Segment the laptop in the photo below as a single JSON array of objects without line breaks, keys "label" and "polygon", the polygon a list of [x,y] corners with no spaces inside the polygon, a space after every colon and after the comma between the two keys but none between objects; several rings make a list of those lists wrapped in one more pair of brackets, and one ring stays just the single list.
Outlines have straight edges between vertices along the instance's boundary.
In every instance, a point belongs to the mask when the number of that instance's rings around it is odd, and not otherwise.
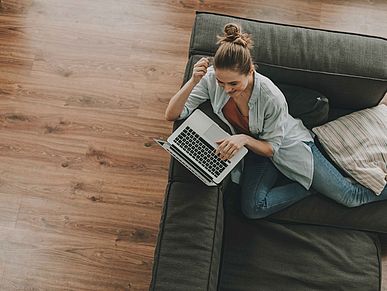
[{"label": "laptop", "polygon": [[245,156],[248,151],[245,147],[241,148],[230,160],[221,160],[214,152],[217,147],[216,141],[231,136],[222,129],[211,119],[199,109],[196,109],[173,133],[166,141],[155,139],[155,141],[167,151],[176,159],[208,186],[215,186],[219,184],[241,160]]}]

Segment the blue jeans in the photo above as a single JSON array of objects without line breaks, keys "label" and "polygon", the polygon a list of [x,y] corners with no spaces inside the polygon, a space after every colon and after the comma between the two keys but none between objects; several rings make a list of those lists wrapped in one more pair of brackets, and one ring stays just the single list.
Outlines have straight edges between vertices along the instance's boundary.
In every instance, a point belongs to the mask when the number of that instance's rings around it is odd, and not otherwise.
[{"label": "blue jeans", "polygon": [[[279,170],[273,165],[269,158],[263,157],[250,152],[246,155],[243,174],[241,182],[241,191],[242,195],[241,199],[242,211],[249,218],[262,218],[285,208],[312,194],[311,190],[307,190],[300,184],[295,182],[282,186],[274,187],[280,174]],[[311,147],[314,160],[314,172],[312,184],[312,188],[318,192],[348,207],[354,207],[371,202],[387,200],[387,186],[379,196],[369,189],[343,176],[321,153],[315,144],[311,142],[307,144]]]}]

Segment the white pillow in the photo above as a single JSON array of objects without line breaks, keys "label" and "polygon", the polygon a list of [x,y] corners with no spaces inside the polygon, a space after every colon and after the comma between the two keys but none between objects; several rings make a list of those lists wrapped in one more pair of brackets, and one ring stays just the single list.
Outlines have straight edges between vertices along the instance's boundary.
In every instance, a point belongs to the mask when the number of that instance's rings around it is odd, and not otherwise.
[{"label": "white pillow", "polygon": [[317,135],[319,140],[332,160],[359,183],[370,189],[379,195],[386,185],[387,173],[387,105],[379,105],[375,107],[358,111],[342,117],[318,127],[313,128],[313,132]]}]

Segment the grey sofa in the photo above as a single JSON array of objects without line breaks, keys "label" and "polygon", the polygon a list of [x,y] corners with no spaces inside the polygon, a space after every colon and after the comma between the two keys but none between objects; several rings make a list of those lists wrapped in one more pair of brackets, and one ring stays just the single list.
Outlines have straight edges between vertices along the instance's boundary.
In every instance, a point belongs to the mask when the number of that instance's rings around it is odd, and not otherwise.
[{"label": "grey sofa", "polygon": [[[379,202],[355,208],[346,208],[316,193],[288,208],[265,219],[259,220],[247,220],[240,211],[239,187],[228,179],[217,187],[207,187],[175,160],[171,159],[169,177],[154,260],[152,279],[150,290],[316,290],[381,290],[381,238],[387,236],[387,202]],[[379,103],[387,89],[387,39],[368,36],[321,30],[251,20],[198,11],[192,33],[189,54],[184,83],[190,76],[193,64],[202,56],[212,56],[216,50],[216,35],[221,34],[224,23],[239,22],[247,33],[251,33],[255,41],[255,46],[252,52],[258,71],[272,79],[276,83],[316,90],[329,99],[318,98],[310,107],[311,111],[298,116],[306,122],[316,120],[320,123],[360,109],[373,106]],[[204,103],[200,108],[229,132],[227,127],[214,115],[210,104]],[[329,115],[319,119],[316,114],[326,114],[326,104],[329,104]]]}]

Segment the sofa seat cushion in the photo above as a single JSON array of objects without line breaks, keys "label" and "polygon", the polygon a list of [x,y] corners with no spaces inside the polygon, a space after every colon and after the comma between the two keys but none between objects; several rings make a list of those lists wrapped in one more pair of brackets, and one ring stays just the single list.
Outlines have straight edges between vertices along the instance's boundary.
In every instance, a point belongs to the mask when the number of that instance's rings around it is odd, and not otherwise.
[{"label": "sofa seat cushion", "polygon": [[223,213],[221,187],[208,187],[199,181],[199,183],[177,182],[169,183],[166,190],[163,210],[155,255],[152,280],[150,290],[164,291],[177,290],[216,290],[218,281],[223,229]]},{"label": "sofa seat cushion", "polygon": [[359,231],[339,229],[331,227],[306,225],[302,224],[284,224],[276,223],[265,220],[248,220],[234,212],[233,214],[226,214],[225,223],[221,274],[219,290],[258,290],[262,291],[285,290],[305,291],[318,290],[334,290],[371,291],[380,290],[381,271],[380,260],[380,242],[377,236],[369,233]]},{"label": "sofa seat cushion", "polygon": [[387,201],[383,201],[371,203],[357,207],[349,208],[335,202],[334,201],[319,194],[315,194],[310,196],[283,210],[270,216],[269,220],[322,225],[327,225],[356,230],[361,230],[381,233],[382,234],[387,234],[387,216],[385,215],[387,207]]}]

